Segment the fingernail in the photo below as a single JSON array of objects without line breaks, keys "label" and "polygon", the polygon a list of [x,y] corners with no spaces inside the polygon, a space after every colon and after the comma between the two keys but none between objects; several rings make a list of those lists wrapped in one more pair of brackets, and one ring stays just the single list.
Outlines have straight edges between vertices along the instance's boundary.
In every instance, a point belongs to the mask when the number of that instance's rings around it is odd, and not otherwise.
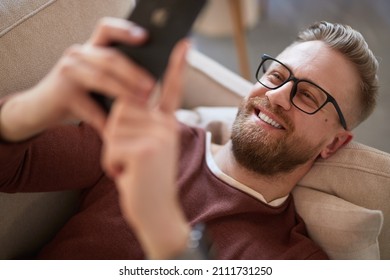
[{"label": "fingernail", "polygon": [[146,30],[141,27],[137,26],[133,26],[130,30],[131,35],[135,36],[136,37],[144,37],[146,34]]}]

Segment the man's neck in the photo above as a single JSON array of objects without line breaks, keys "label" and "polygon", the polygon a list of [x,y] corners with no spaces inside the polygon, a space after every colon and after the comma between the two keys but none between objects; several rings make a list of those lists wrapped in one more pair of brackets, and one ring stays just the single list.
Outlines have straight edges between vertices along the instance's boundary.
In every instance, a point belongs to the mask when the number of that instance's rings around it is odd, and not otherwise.
[{"label": "man's neck", "polygon": [[222,172],[233,178],[241,183],[263,195],[266,201],[269,202],[287,195],[291,192],[294,187],[310,169],[313,163],[314,162],[309,162],[306,164],[298,167],[291,172],[269,176],[258,174],[243,167],[236,161],[233,155],[230,141],[222,146],[212,144],[212,152],[215,162]]}]

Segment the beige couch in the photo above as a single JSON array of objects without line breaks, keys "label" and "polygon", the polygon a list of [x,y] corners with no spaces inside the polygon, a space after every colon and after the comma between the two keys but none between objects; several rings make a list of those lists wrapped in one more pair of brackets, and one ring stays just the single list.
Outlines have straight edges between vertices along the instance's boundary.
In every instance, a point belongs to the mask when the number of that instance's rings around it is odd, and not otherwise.
[{"label": "beige couch", "polygon": [[[300,183],[293,193],[299,212],[306,222],[311,237],[319,243],[333,259],[390,259],[390,154],[353,142],[327,161],[318,161],[314,167]],[[123,17],[129,9],[131,1],[125,0],[108,1],[102,0],[51,0],[21,1],[6,0],[0,6],[0,96],[32,86],[50,69],[66,47],[75,42],[83,42],[88,36],[97,20],[106,15]],[[0,194],[0,259],[7,259],[27,257],[47,242],[76,209],[79,195],[75,191],[55,193],[13,194]],[[230,126],[236,111],[235,107],[242,96],[247,93],[251,84],[210,59],[194,50],[188,56],[188,67],[183,110],[178,111],[178,118],[188,123],[205,127],[213,132],[213,141],[222,143],[228,139]]]}]

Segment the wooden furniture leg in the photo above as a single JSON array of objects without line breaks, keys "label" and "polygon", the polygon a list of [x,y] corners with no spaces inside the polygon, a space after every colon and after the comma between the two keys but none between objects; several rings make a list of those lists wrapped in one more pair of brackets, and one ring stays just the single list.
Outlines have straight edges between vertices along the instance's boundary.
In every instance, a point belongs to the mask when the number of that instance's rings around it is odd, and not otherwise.
[{"label": "wooden furniture leg", "polygon": [[236,47],[240,71],[242,77],[248,80],[252,79],[251,78],[248,56],[246,43],[245,32],[244,24],[242,16],[242,10],[240,0],[229,0],[229,6],[232,19],[234,36],[234,39]]}]

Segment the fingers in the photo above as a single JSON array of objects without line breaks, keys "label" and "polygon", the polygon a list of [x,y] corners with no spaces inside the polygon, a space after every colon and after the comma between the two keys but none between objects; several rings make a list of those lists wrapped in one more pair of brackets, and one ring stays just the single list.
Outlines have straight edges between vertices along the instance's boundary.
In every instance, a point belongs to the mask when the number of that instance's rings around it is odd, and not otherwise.
[{"label": "fingers", "polygon": [[169,63],[164,77],[164,81],[162,90],[162,94],[160,104],[160,109],[164,112],[169,113],[173,113],[180,106],[181,102],[182,91],[183,85],[184,73],[186,62],[186,55],[189,48],[189,44],[187,40],[182,40],[177,44],[172,53],[170,57]]},{"label": "fingers", "polygon": [[[114,55],[115,50],[111,50],[110,54],[107,50],[105,54],[101,53],[100,60],[92,56],[84,56],[85,61],[95,66],[104,67],[109,73],[121,78],[125,82],[125,86],[129,86],[139,96],[144,100],[147,99],[152,87],[154,86],[154,81],[148,73],[140,67],[131,62],[125,64],[117,57],[120,55]],[[170,113],[177,109],[181,101],[182,86],[185,64],[185,58],[188,47],[188,43],[184,40],[178,43],[171,55],[169,64],[165,75],[160,106],[161,110]],[[133,44],[143,44],[147,39],[147,34],[145,30],[138,26],[130,22],[121,19],[109,18],[104,18],[100,23],[90,40],[90,45],[101,46],[105,46],[113,42],[119,42]],[[122,92],[117,84],[115,93]],[[98,71],[94,75],[98,77],[103,76]],[[118,93],[118,96],[122,96],[122,93]],[[97,51],[96,55],[99,55]]]},{"label": "fingers", "polygon": [[119,52],[114,49],[108,48],[77,46],[74,46],[67,52],[70,60],[69,75],[83,83],[85,87],[91,90],[104,93],[113,97],[126,96],[131,92],[136,97],[143,99],[147,98],[154,86],[155,82],[149,73],[145,70]]},{"label": "fingers", "polygon": [[55,92],[56,97],[50,98],[59,101],[53,104],[65,109],[63,114],[74,116],[90,124],[102,133],[107,117],[101,108],[90,97],[90,92],[98,92],[113,98],[135,99],[139,103],[145,103],[154,88],[155,81],[149,73],[116,49],[105,47],[112,43],[117,42],[134,45],[141,44],[147,40],[147,33],[139,27],[122,19],[106,18],[101,21],[88,42],[81,46],[77,45],[70,47],[65,53],[55,68],[47,77],[43,83],[48,92]]},{"label": "fingers", "polygon": [[[118,100],[112,109],[106,125],[103,138],[104,142],[104,150],[102,160],[103,169],[114,179],[118,175],[118,170],[122,170],[123,166],[129,167],[130,162],[136,162],[139,160],[144,160],[152,154],[156,155],[159,150],[166,151],[176,144],[176,140],[177,124],[174,117],[162,114],[158,111],[149,109],[147,104],[141,105],[130,101]],[[163,157],[167,160],[167,156]]]},{"label": "fingers", "polygon": [[90,44],[98,46],[105,46],[109,45],[114,42],[127,43],[133,45],[139,45],[143,43],[147,40],[148,36],[146,30],[135,24],[131,22],[122,19],[112,18],[107,17],[100,20],[99,24],[93,33],[89,41]]},{"label": "fingers", "polygon": [[73,106],[72,111],[73,116],[77,119],[82,120],[92,126],[102,137],[105,126],[106,120],[106,115],[100,107],[97,102],[92,102],[90,96],[85,96],[80,98],[75,102]]}]

